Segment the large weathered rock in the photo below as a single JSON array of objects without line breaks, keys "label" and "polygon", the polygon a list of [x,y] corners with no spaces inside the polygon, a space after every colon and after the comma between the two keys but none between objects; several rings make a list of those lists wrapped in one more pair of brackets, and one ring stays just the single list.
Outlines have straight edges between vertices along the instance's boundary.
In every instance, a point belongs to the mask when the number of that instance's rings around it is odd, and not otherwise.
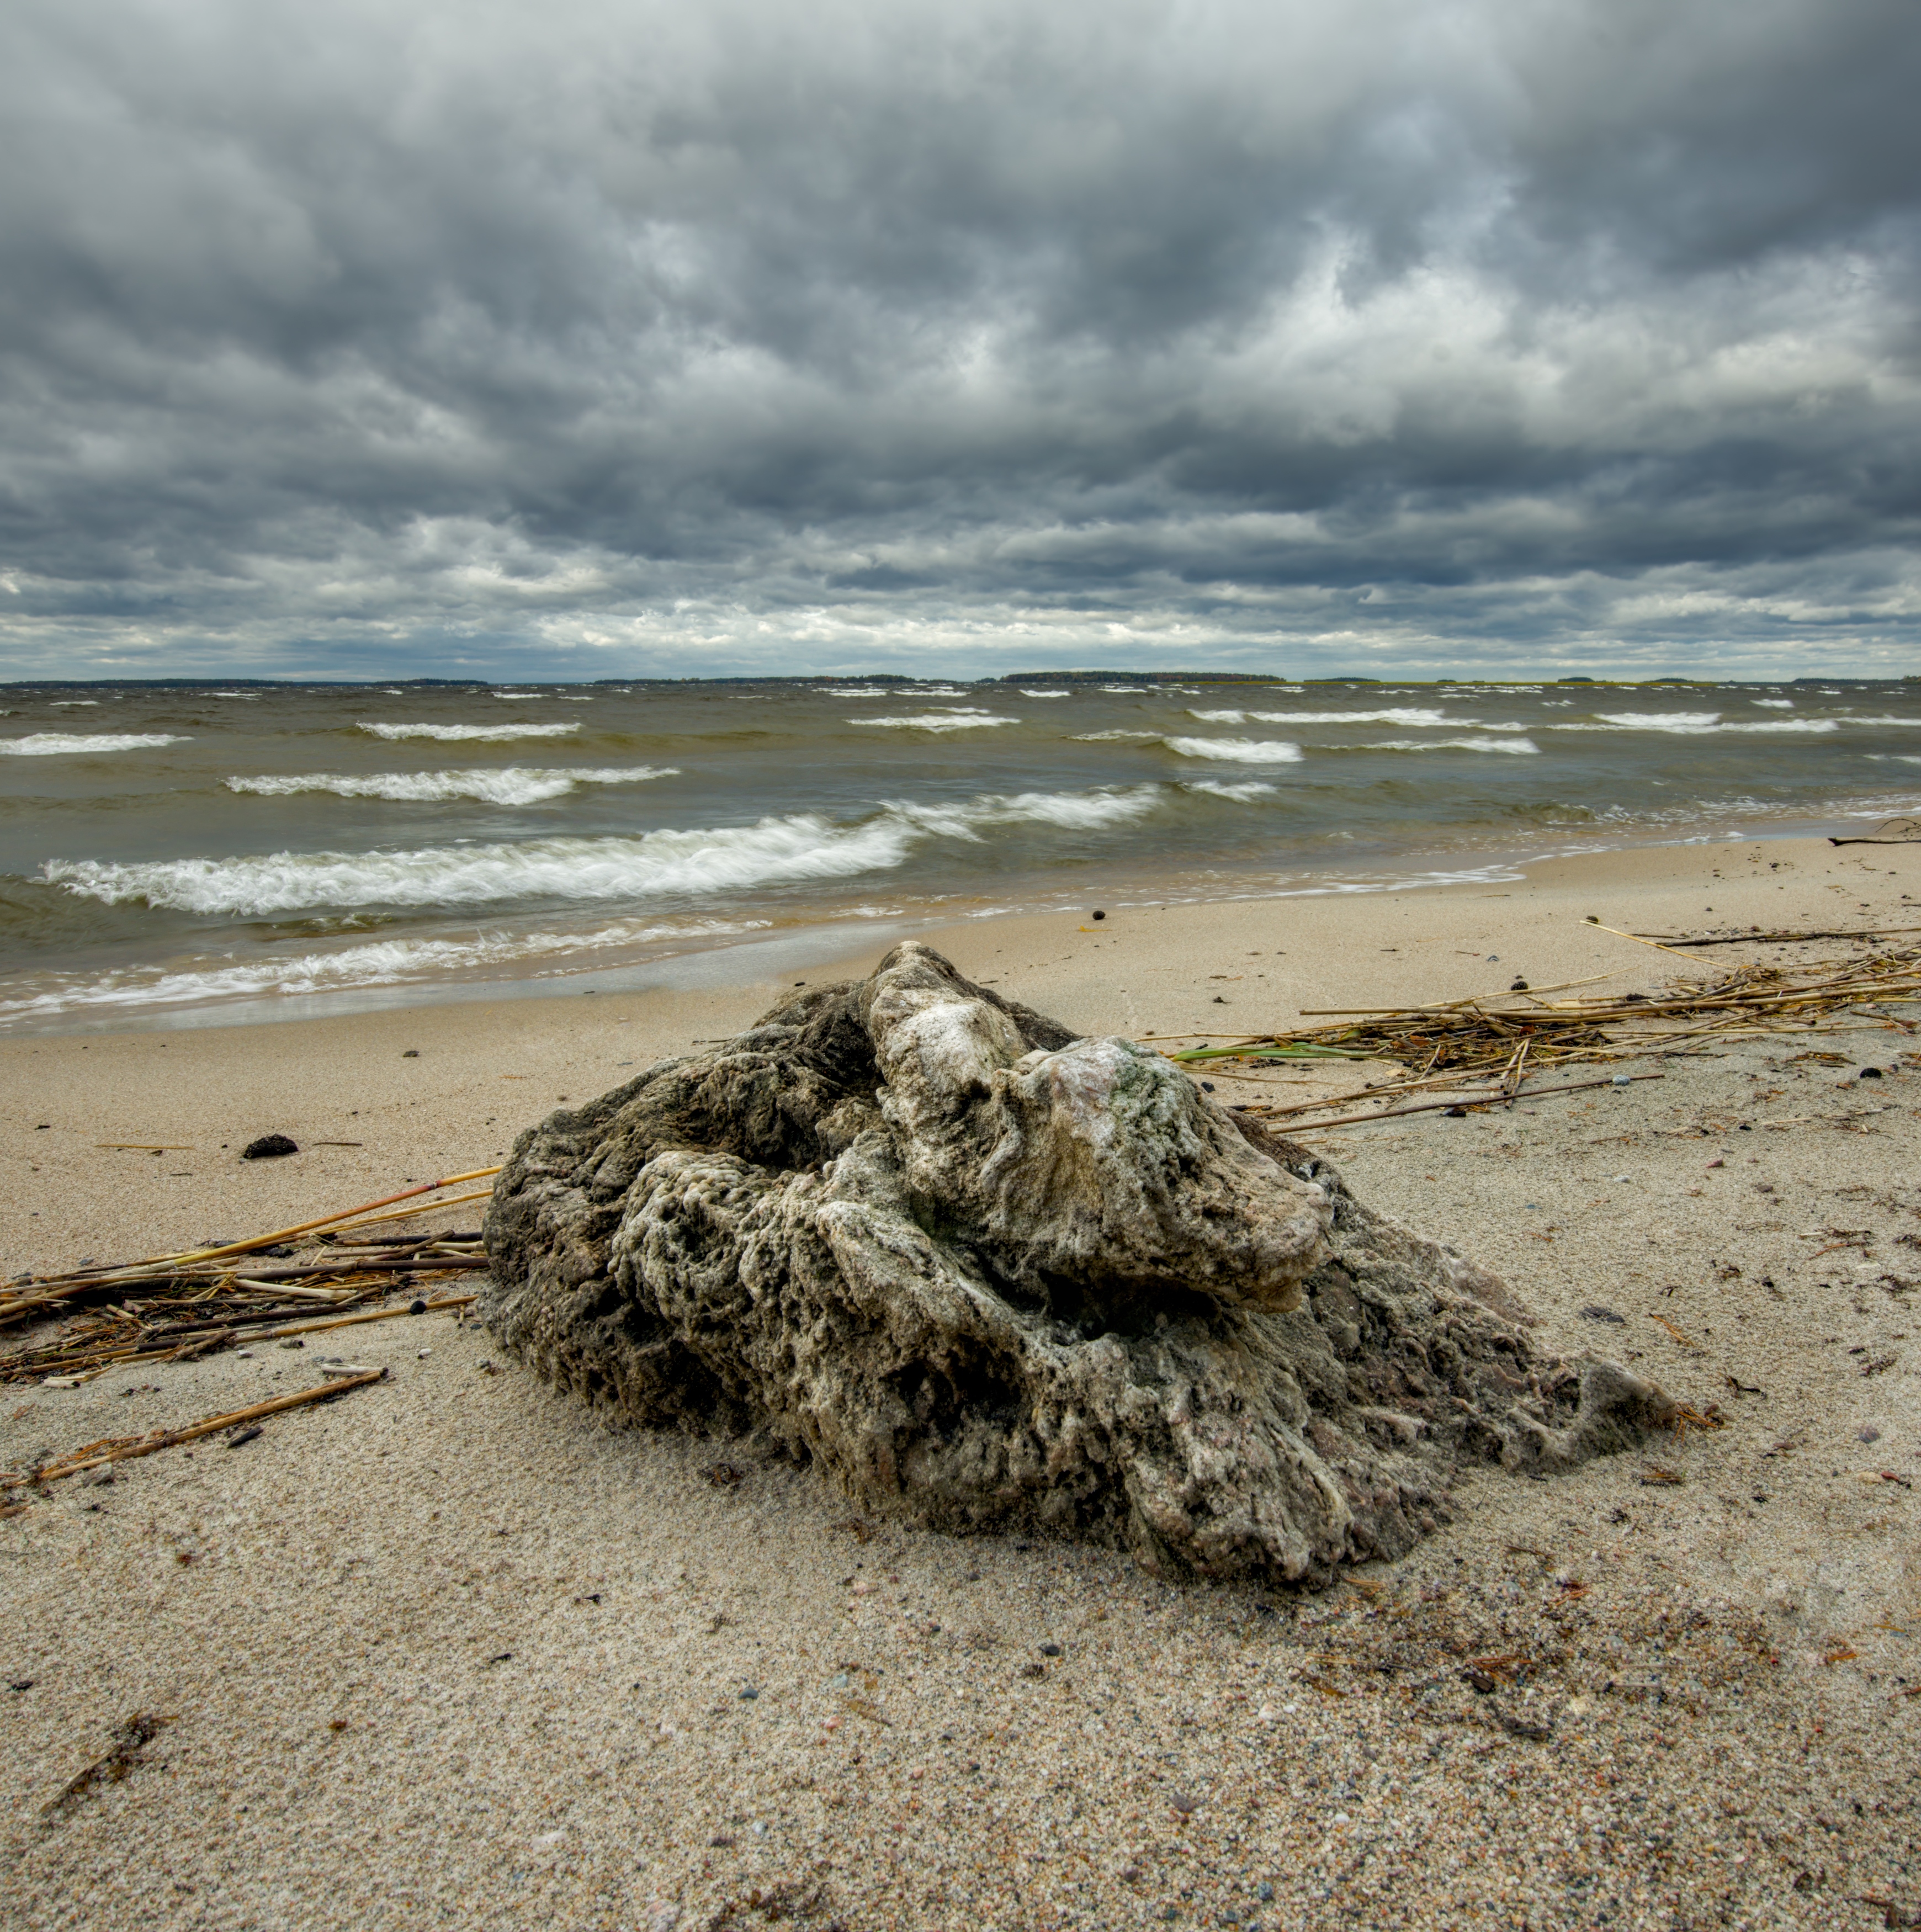
[{"label": "large weathered rock", "polygon": [[825,1469],[861,1505],[947,1530],[1030,1529],[1122,1543],[1154,1569],[1316,1580],[1344,1561],[1401,1553],[1445,1514],[1451,1476],[1464,1462],[1550,1471],[1623,1446],[1672,1411],[1662,1392],[1611,1364],[1540,1357],[1499,1282],[1454,1252],[1367,1210],[1320,1158],[1218,1107],[1166,1058],[1121,1039],[1083,1038],[964,979],[937,952],[904,944],[866,981],[808,992],[715,1050],[656,1065],[623,1088],[523,1134],[497,1186],[486,1231],[496,1282],[488,1318],[505,1346],[622,1420],[749,1435]]}]

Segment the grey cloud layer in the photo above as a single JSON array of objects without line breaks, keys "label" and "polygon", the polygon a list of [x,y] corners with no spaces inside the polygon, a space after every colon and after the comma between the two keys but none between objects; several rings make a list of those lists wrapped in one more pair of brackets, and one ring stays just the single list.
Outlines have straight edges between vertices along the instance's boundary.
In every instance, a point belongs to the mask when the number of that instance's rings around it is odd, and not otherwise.
[{"label": "grey cloud layer", "polygon": [[684,7],[19,4],[0,27],[0,579],[8,670],[494,668],[572,674],[920,661],[933,648],[958,669],[1040,660],[1580,663],[1905,668],[1917,627],[1916,134],[1921,44],[1904,3],[1213,5]]}]

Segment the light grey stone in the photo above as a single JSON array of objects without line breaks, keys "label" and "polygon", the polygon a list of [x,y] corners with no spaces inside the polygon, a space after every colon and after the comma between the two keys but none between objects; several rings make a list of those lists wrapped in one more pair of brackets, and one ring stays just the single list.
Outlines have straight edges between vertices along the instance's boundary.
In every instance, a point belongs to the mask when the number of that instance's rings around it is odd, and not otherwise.
[{"label": "light grey stone", "polygon": [[1322,1581],[1341,1563],[1400,1554],[1448,1514],[1451,1478],[1464,1462],[1546,1472],[1625,1446],[1673,1412],[1664,1393],[1611,1363],[1543,1357],[1527,1340],[1528,1319],[1491,1274],[1362,1206],[1321,1159],[1216,1104],[1163,1056],[1121,1038],[1084,1038],[968,980],[929,947],[898,946],[866,981],[807,991],[730,1042],[660,1064],[584,1108],[557,1113],[520,1137],[496,1186],[485,1232],[494,1275],[485,1317],[506,1347],[617,1421],[740,1436],[822,1470],[863,1508],[944,1531],[1016,1530],[1118,1542],[1158,1572]]}]

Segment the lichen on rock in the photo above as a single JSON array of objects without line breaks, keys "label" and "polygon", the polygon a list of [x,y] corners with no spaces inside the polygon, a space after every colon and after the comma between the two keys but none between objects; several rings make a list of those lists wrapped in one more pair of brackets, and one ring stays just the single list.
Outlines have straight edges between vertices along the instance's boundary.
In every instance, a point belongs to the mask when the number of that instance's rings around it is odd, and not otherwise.
[{"label": "lichen on rock", "polygon": [[1159,1572],[1322,1581],[1342,1563],[1400,1554],[1447,1515],[1451,1478],[1466,1464],[1550,1472],[1625,1446],[1673,1412],[1663,1392],[1611,1363],[1541,1356],[1502,1284],[1461,1256],[1367,1210],[1319,1157],[1217,1105],[1162,1054],[1121,1038],[1086,1038],[965,979],[935,951],[911,941],[891,951],[868,980],[800,994],[729,1042],[662,1064],[582,1109],[557,1114],[521,1137],[497,1185],[486,1228],[494,1280],[487,1317],[505,1346],[620,1421],[742,1436],[824,1471],[862,1507],[945,1531],[1037,1531],[1122,1544]]}]

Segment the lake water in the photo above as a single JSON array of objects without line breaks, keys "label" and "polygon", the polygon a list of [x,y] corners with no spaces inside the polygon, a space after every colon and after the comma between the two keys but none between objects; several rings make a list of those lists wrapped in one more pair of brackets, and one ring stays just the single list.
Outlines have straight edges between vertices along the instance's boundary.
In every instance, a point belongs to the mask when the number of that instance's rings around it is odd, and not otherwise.
[{"label": "lake water", "polygon": [[743,944],[795,958],[842,952],[879,931],[1007,910],[1274,893],[1377,890],[1417,880],[1503,877],[1526,857],[1655,841],[1838,827],[1921,806],[1921,684],[1831,682],[1686,687],[1178,682],[1114,678],[908,686],[878,680],[564,686],[8,686],[0,689],[0,1030],[257,1017],[377,1000],[632,983]]}]

